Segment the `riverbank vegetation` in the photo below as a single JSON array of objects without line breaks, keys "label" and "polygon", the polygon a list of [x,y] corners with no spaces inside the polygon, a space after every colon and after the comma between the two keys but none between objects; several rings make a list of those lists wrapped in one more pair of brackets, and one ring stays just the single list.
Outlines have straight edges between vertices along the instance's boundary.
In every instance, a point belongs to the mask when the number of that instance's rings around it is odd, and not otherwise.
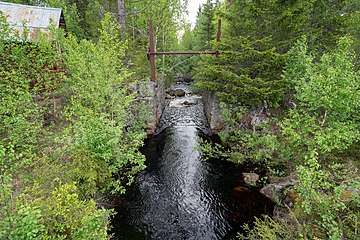
[{"label": "riverbank vegetation", "polygon": [[[224,32],[221,43],[212,42],[213,47],[221,53],[219,57],[208,56],[203,58],[193,72],[196,85],[208,91],[215,91],[222,102],[226,130],[220,135],[226,149],[218,145],[209,152],[213,156],[222,156],[236,163],[250,163],[266,170],[271,182],[292,178],[297,183],[282,193],[295,204],[292,208],[282,199],[278,199],[278,212],[287,212],[279,217],[258,219],[254,227],[250,228],[247,236],[239,236],[243,239],[356,239],[359,232],[359,191],[360,183],[358,173],[359,162],[360,118],[359,112],[360,108],[359,41],[358,28],[360,12],[359,1],[329,1],[325,0],[303,1],[239,1],[222,2],[218,7],[207,1],[213,8],[212,16],[203,12],[209,9],[204,6],[198,14],[197,31],[206,32],[208,28],[203,23],[207,21],[215,23],[218,16],[223,19]],[[215,37],[215,26],[207,36]],[[208,42],[198,38],[203,46]]]},{"label": "riverbank vegetation", "polygon": [[[145,158],[139,151],[146,136],[145,127],[146,110],[137,98],[136,85],[141,81],[149,81],[148,61],[146,56],[148,21],[155,11],[156,34],[155,39],[159,49],[175,43],[177,23],[175,22],[183,8],[179,2],[175,7],[175,1],[160,1],[153,5],[150,1],[127,4],[126,23],[119,24],[116,15],[118,8],[118,2],[78,1],[59,1],[10,1],[18,3],[62,8],[65,16],[67,32],[53,28],[50,35],[37,35],[36,40],[31,42],[27,40],[26,29],[24,35],[19,35],[6,21],[6,17],[0,13],[0,197],[0,239],[110,239],[110,218],[115,213],[111,209],[114,203],[112,196],[123,194],[132,182],[136,173],[145,168]],[[163,67],[170,65],[162,59]]]},{"label": "riverbank vegetation", "polygon": [[117,30],[109,14],[102,21],[101,33],[96,43],[85,40],[79,41],[73,36],[64,37],[62,32],[54,33],[59,49],[53,43],[41,38],[35,43],[29,43],[22,39],[12,37],[12,42],[8,41],[13,34],[11,29],[2,16],[0,23],[3,27],[1,46],[1,123],[1,218],[0,239],[6,239],[106,239],[111,211],[97,208],[96,203],[101,206],[102,197],[109,191],[124,192],[126,185],[131,183],[134,175],[137,171],[144,168],[144,157],[138,151],[144,138],[143,123],[134,120],[131,116],[135,99],[128,86],[131,73],[123,64],[126,47],[116,36]]}]

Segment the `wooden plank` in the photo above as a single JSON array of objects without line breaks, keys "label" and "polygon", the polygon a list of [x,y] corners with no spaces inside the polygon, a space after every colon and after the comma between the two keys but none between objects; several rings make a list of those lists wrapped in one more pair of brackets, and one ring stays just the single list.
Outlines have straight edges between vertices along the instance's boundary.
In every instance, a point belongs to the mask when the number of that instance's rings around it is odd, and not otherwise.
[{"label": "wooden plank", "polygon": [[[155,67],[156,69],[155,62],[155,55],[153,54],[149,54],[150,65],[151,71],[151,81],[156,82]],[[153,31],[153,23],[151,18],[149,23],[150,31],[150,46],[149,53],[153,53],[155,50],[154,42]]]}]

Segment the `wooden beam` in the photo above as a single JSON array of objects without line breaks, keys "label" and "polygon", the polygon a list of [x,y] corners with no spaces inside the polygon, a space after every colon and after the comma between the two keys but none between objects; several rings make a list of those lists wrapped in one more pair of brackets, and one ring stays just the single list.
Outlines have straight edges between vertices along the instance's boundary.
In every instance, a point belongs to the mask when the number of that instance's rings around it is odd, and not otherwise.
[{"label": "wooden beam", "polygon": [[177,55],[197,55],[208,54],[215,55],[218,53],[216,52],[151,52],[151,49],[149,53],[148,51],[148,55]]},{"label": "wooden beam", "polygon": [[[150,65],[151,71],[151,81],[156,82],[155,67],[155,54],[149,54]],[[153,33],[153,23],[151,18],[149,23],[150,31],[150,46],[149,53],[151,53],[155,52],[154,40]]]}]

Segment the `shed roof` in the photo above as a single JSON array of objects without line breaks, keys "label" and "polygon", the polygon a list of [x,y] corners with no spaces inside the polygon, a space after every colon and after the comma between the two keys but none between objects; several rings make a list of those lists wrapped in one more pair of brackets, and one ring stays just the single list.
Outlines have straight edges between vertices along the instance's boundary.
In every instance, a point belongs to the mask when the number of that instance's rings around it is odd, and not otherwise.
[{"label": "shed roof", "polygon": [[[23,23],[25,22],[30,31],[31,35],[35,32],[40,31],[44,32],[48,32],[48,28],[51,23],[58,29],[61,19],[63,22],[62,11],[60,8],[53,8],[33,6],[17,4],[5,2],[0,2],[0,10],[4,15],[13,28],[22,33],[23,31]],[[32,38],[30,35],[29,38]]]}]

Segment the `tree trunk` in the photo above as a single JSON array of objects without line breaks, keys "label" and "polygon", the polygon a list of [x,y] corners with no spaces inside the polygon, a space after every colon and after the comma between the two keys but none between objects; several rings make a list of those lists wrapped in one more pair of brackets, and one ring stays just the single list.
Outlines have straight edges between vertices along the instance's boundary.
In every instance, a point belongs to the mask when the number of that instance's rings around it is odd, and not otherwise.
[{"label": "tree trunk", "polygon": [[118,19],[120,26],[120,33],[122,40],[123,40],[125,28],[126,23],[125,18],[125,3],[124,5],[125,0],[118,0]]}]

